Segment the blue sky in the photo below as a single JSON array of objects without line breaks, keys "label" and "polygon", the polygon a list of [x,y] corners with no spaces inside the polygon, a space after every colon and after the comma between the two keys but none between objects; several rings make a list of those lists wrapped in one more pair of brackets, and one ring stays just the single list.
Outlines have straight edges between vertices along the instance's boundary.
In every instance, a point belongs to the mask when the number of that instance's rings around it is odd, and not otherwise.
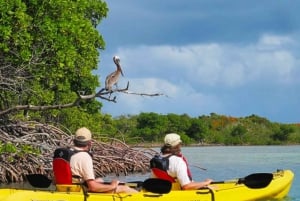
[{"label": "blue sky", "polygon": [[300,1],[290,0],[254,0],[250,1],[236,0],[153,0],[149,1],[135,0],[111,0],[107,2],[109,9],[108,17],[103,20],[98,28],[106,43],[106,48],[100,54],[99,68],[96,72],[103,87],[106,75],[115,70],[115,66],[112,60],[113,55],[119,55],[124,75],[120,80],[118,86],[123,89],[129,80],[129,91],[139,93],[161,93],[165,96],[152,97],[123,94],[117,94],[117,103],[109,102],[102,100],[103,104],[102,112],[113,116],[138,114],[142,112],[153,112],[161,114],[173,113],[178,114],[187,114],[193,117],[215,113],[228,116],[243,117],[255,114],[276,122],[289,123],[300,122],[300,81],[299,77],[300,73],[299,53],[300,47],[300,16],[299,11]]}]

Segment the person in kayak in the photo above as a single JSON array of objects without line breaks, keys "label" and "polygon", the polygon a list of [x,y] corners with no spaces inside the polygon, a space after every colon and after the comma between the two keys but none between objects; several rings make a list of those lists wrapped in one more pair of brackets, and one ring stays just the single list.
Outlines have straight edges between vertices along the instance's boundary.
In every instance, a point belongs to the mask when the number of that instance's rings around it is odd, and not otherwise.
[{"label": "person in kayak", "polygon": [[[167,175],[166,175],[156,168],[152,168],[152,172],[151,177],[160,178],[175,182],[179,182],[182,190],[192,190],[201,188],[205,187],[214,188],[209,186],[213,180],[211,179],[207,179],[203,181],[199,182],[193,181],[192,178],[191,172],[188,165],[187,161],[181,152],[181,146],[182,142],[180,136],[175,133],[170,133],[165,136],[164,140],[164,144],[161,149],[162,157],[168,158],[169,162],[168,161],[168,166],[166,171]],[[170,178],[167,177],[172,177]]]},{"label": "person in kayak", "polygon": [[92,192],[115,193],[134,193],[138,191],[125,185],[119,185],[120,181],[116,180],[112,180],[110,184],[104,184],[103,178],[95,178],[92,158],[89,152],[92,145],[92,134],[90,130],[84,127],[78,129],[75,133],[75,139],[73,140],[74,144],[74,149],[79,152],[71,156],[70,162],[71,170],[73,175],[79,176],[87,185],[88,191]]}]

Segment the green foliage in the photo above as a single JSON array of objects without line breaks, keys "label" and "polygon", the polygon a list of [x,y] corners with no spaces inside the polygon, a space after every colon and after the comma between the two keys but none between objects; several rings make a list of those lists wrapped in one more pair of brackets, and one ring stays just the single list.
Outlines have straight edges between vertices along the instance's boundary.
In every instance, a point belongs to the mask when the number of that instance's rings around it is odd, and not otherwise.
[{"label": "green foliage", "polygon": [[17,147],[10,142],[8,142],[6,143],[0,144],[0,153],[16,153],[17,151]]},{"label": "green foliage", "polygon": [[76,108],[71,108],[66,110],[62,110],[57,117],[57,118],[63,126],[65,128],[66,128],[69,133],[72,134],[79,128],[85,126],[83,127],[88,127],[94,133],[100,133],[102,130],[103,122],[105,122],[105,116],[101,115],[98,111],[98,113],[89,113],[82,110],[81,108],[75,107]]},{"label": "green foliage", "polygon": [[271,137],[274,141],[279,143],[280,145],[283,142],[287,141],[289,137],[289,135],[295,131],[294,127],[293,127],[289,125],[279,125],[276,127],[274,127],[273,132],[271,136]]},{"label": "green foliage", "polygon": [[[54,1],[44,0],[3,0],[0,4],[0,69],[5,69],[1,75],[8,78],[7,80],[13,80],[13,83],[8,83],[0,86],[0,110],[4,110],[18,105],[36,105],[40,106],[49,105],[57,105],[75,102],[78,93],[84,94],[92,94],[99,85],[98,77],[92,74],[93,70],[97,69],[99,60],[99,50],[104,49],[105,43],[101,35],[95,27],[107,16],[108,9],[106,3],[100,0],[79,0],[75,1],[71,0],[58,0]],[[82,113],[88,113],[82,116],[93,118],[87,114],[98,114],[101,108],[101,104],[95,100],[85,102],[81,102],[79,106],[83,109],[81,114],[76,113],[72,114],[72,109],[68,112],[57,110],[38,112],[32,112],[30,116],[42,120],[65,124],[64,119],[79,118],[83,120],[81,116]]]},{"label": "green foliage", "polygon": [[167,126],[166,133],[179,133],[183,131],[185,131],[190,128],[190,123],[191,125],[190,118],[187,114],[180,115],[174,114],[167,114],[166,117],[168,122]]},{"label": "green foliage", "polygon": [[[2,143],[0,141],[0,153],[7,153],[20,155],[29,154],[40,154],[40,150],[30,145],[24,145],[24,144],[17,146],[11,143],[12,142]],[[13,160],[13,158],[10,159]]]},{"label": "green foliage", "polygon": [[138,116],[137,121],[137,129],[135,135],[142,137],[147,141],[157,141],[161,140],[166,132],[167,124],[167,120],[166,116],[157,114],[155,113],[142,113]]},{"label": "green foliage", "polygon": [[300,131],[300,125],[298,124],[299,125],[293,124],[289,124],[289,126],[291,126],[293,128],[294,132],[290,133],[288,139],[289,142],[294,142],[296,144],[300,142],[300,133],[299,135]]},{"label": "green foliage", "polygon": [[20,148],[22,153],[26,154],[30,153],[31,154],[41,154],[41,151],[38,149],[30,145],[22,145]]},{"label": "green foliage", "polygon": [[234,144],[243,144],[244,139],[243,139],[247,131],[245,127],[242,125],[238,124],[238,125],[233,127],[230,132],[230,140],[227,140],[227,143]]},{"label": "green foliage", "polygon": [[191,122],[190,126],[187,130],[188,135],[189,133],[190,138],[194,139],[196,142],[200,142],[200,143],[204,141],[206,135],[208,135],[209,129],[209,127],[206,122],[201,119],[197,118],[193,118],[189,121]]},{"label": "green foliage", "polygon": [[158,143],[159,144],[163,143],[163,137],[168,133],[174,132],[180,134],[184,143],[187,144],[211,144],[234,145],[264,145],[287,144],[300,144],[300,126],[296,125],[273,123],[262,117],[255,115],[243,118],[236,118],[228,116],[220,115],[213,113],[209,116],[200,116],[196,118],[189,117],[188,115],[179,115],[173,114],[161,115],[154,113],[143,113],[133,116],[123,116],[113,120],[120,130],[124,132],[126,140],[135,137],[142,138],[144,142]]}]

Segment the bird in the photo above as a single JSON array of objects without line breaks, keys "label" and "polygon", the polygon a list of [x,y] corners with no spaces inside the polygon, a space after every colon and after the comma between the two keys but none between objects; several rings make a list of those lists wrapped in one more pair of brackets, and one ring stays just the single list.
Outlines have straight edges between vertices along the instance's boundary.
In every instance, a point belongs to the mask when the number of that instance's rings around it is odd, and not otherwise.
[{"label": "bird", "polygon": [[114,62],[117,68],[117,70],[113,72],[106,77],[105,84],[105,90],[108,91],[112,91],[112,87],[115,85],[117,88],[117,83],[119,79],[120,75],[124,76],[121,68],[120,62],[120,58],[118,56],[114,56],[113,59]]}]

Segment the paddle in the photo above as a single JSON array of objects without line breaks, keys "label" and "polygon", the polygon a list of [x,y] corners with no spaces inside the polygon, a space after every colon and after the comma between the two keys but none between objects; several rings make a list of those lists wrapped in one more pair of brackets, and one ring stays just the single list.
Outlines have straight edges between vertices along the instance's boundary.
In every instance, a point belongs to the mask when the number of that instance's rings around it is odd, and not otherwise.
[{"label": "paddle", "polygon": [[240,178],[236,180],[222,181],[212,182],[211,184],[231,183],[243,184],[249,188],[256,189],[260,188],[264,188],[268,186],[269,185],[273,178],[273,174],[271,173],[253,173],[255,174],[251,174],[243,178]]},{"label": "paddle", "polygon": [[[47,188],[51,185],[52,181],[46,175],[40,174],[28,174],[30,175],[26,175],[26,177],[30,185],[37,188]],[[139,187],[143,186],[143,182],[141,181],[132,181],[127,183],[122,182],[118,184],[122,185],[126,185],[134,187]],[[106,184],[110,184],[110,182],[103,182]]]},{"label": "paddle", "polygon": [[163,179],[155,178],[148,178],[150,179],[146,179],[143,183],[143,188],[148,191],[154,193],[165,194],[170,192],[172,187],[172,183],[169,181]]},{"label": "paddle", "polygon": [[[255,173],[247,176],[243,178],[235,179],[237,180],[220,181],[212,182],[212,184],[231,183],[243,184],[249,188],[251,188],[255,189],[267,187],[269,185],[273,178],[273,174],[271,173]],[[139,181],[135,182],[128,182],[131,183],[137,183],[138,188],[141,185],[146,190],[150,192],[162,194],[168,193],[170,192],[172,187],[172,183],[168,181],[162,179],[154,178],[151,178],[147,179],[143,182]],[[48,188],[51,184],[52,181],[46,176],[41,174],[29,174],[31,175],[26,175],[26,177],[28,181],[33,187],[40,188]],[[125,185],[127,183],[121,183]]]},{"label": "paddle", "polygon": [[[221,181],[213,182],[210,184],[230,183],[232,183],[243,184],[249,188],[255,189],[267,187],[269,185],[273,178],[273,174],[271,173],[255,173],[247,176],[243,178],[240,178],[235,180]],[[169,181],[161,179],[155,178],[152,178],[145,180],[143,184],[143,188],[148,191],[155,193],[163,194],[168,193],[170,192],[172,187],[172,183]]]},{"label": "paddle", "polygon": [[[51,185],[52,181],[52,180],[47,177],[46,175],[40,174],[27,174],[26,177],[30,185],[37,188],[47,188]],[[142,181],[132,181],[127,183],[122,182],[118,184],[123,185],[127,185],[131,186],[140,187],[144,184],[143,183]],[[104,182],[104,184],[110,184],[110,182]]]},{"label": "paddle", "polygon": [[[150,192],[162,194],[169,193],[172,187],[172,186],[171,182],[162,179],[152,178],[148,178],[150,179],[146,179],[144,182],[140,181],[134,181],[126,183],[119,183],[122,185],[129,185],[136,184],[138,188],[142,186],[144,189]],[[28,174],[30,175],[26,175],[26,177],[30,185],[36,188],[47,188],[51,185],[52,181],[46,175],[40,174]],[[106,183],[110,183],[108,182],[103,182]]]},{"label": "paddle", "polygon": [[26,177],[30,185],[36,188],[47,188],[51,185],[52,181],[53,180],[50,180],[47,176],[40,174],[28,174],[30,175],[26,175]]},{"label": "paddle", "polygon": [[188,164],[191,166],[195,167],[204,171],[207,171],[207,169],[198,165],[194,164]]}]

